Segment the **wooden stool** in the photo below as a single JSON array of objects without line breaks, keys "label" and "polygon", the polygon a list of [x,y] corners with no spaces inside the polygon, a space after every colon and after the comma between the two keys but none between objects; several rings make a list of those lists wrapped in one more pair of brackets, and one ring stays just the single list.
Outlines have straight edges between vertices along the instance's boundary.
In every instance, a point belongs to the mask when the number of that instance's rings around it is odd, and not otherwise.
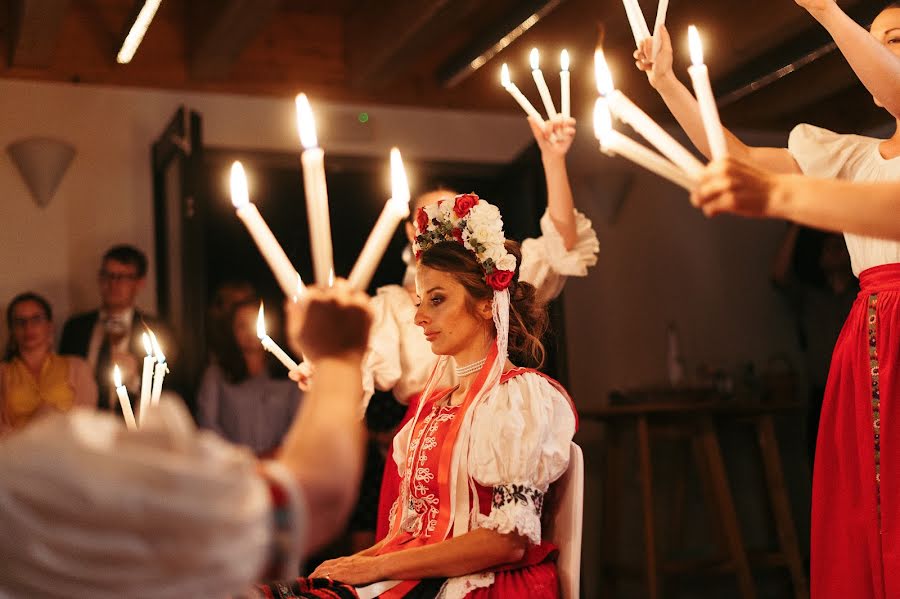
[{"label": "wooden stool", "polygon": [[[644,535],[644,574],[648,599],[661,598],[661,576],[702,572],[734,572],[741,598],[752,599],[757,596],[750,566],[785,567],[790,573],[796,598],[806,599],[809,593],[793,519],[788,498],[773,420],[773,413],[801,407],[799,403],[785,402],[766,404],[723,401],[710,392],[665,390],[664,397],[639,397],[640,401],[623,405],[616,405],[581,414],[582,419],[599,420],[608,424],[606,432],[607,457],[604,487],[603,540],[602,563],[607,585],[605,598],[612,599],[615,595],[615,582],[621,566],[615,563],[619,524],[624,463],[623,435],[633,426],[636,434]],[[706,504],[714,515],[711,524],[724,557],[719,556],[713,559],[660,563],[653,505],[653,468],[651,456],[651,438],[661,436],[687,442],[700,482]],[[716,419],[727,419],[751,422],[754,427],[760,451],[779,548],[777,552],[750,557],[746,551],[716,431]],[[685,476],[680,476],[674,492],[675,523],[680,524],[686,495]]]}]

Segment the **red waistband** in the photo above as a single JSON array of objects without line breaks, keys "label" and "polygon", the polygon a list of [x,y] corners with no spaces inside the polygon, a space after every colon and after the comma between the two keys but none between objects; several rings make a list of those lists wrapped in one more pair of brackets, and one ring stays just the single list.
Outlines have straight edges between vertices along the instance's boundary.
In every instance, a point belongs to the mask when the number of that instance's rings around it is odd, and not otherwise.
[{"label": "red waistband", "polygon": [[861,295],[866,295],[883,291],[900,291],[900,263],[894,263],[877,266],[867,269],[861,272],[859,276],[860,290]]}]

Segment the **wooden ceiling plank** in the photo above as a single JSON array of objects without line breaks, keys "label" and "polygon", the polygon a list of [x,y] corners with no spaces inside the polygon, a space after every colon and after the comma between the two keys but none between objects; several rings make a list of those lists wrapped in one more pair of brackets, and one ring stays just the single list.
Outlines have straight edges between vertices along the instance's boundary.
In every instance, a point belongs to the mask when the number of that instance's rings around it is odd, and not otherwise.
[{"label": "wooden ceiling plank", "polygon": [[16,0],[10,5],[14,15],[11,39],[10,65],[18,67],[39,68],[51,67],[57,44],[59,34],[70,0]]},{"label": "wooden ceiling plank", "polygon": [[[213,80],[225,78],[243,51],[272,17],[279,6],[281,0],[221,0],[213,3],[206,3],[201,14],[195,14],[195,22],[200,19],[206,23],[206,29],[201,32],[190,57],[189,67],[192,78],[200,80]],[[189,36],[199,33],[188,31]]]}]

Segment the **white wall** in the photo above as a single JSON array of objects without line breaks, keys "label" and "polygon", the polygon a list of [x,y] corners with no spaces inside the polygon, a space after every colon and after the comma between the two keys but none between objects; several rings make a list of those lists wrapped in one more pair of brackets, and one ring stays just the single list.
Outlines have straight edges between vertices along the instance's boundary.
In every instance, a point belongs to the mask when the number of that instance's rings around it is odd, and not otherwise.
[{"label": "white wall", "polygon": [[[153,255],[152,196],[149,148],[180,104],[202,113],[206,146],[298,152],[293,99],[188,93],[4,80],[0,82],[0,147],[29,136],[53,136],[75,145],[77,154],[50,204],[44,209],[37,208],[7,153],[0,154],[0,186],[5,192],[0,214],[5,231],[0,253],[3,275],[0,285],[0,306],[21,290],[31,289],[49,296],[61,321],[71,312],[91,308],[97,303],[96,274],[103,251],[114,243],[131,242]],[[408,158],[504,163],[512,159],[531,139],[520,118],[501,115],[313,103],[320,125],[320,142],[330,153],[387,156],[390,147],[397,144]],[[152,262],[147,285],[138,302],[151,312],[155,307],[155,273]],[[363,109],[372,119],[361,135],[348,126]]]}]

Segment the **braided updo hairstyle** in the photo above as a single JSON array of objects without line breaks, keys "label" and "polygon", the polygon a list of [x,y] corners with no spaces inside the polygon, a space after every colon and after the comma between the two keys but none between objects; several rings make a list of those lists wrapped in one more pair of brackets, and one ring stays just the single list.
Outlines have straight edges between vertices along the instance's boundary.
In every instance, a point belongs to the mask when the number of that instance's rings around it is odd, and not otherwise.
[{"label": "braided updo hairstyle", "polygon": [[[509,286],[510,302],[508,352],[511,360],[518,365],[540,368],[544,363],[546,353],[541,340],[548,328],[549,318],[545,307],[537,302],[535,286],[519,280],[519,266],[521,262],[521,252],[518,242],[506,240],[505,249],[515,257],[517,266],[512,282]],[[492,299],[494,291],[484,280],[484,271],[473,253],[457,242],[441,242],[423,252],[420,258],[420,265],[452,275],[468,292],[467,303],[474,314],[475,301]]]}]

